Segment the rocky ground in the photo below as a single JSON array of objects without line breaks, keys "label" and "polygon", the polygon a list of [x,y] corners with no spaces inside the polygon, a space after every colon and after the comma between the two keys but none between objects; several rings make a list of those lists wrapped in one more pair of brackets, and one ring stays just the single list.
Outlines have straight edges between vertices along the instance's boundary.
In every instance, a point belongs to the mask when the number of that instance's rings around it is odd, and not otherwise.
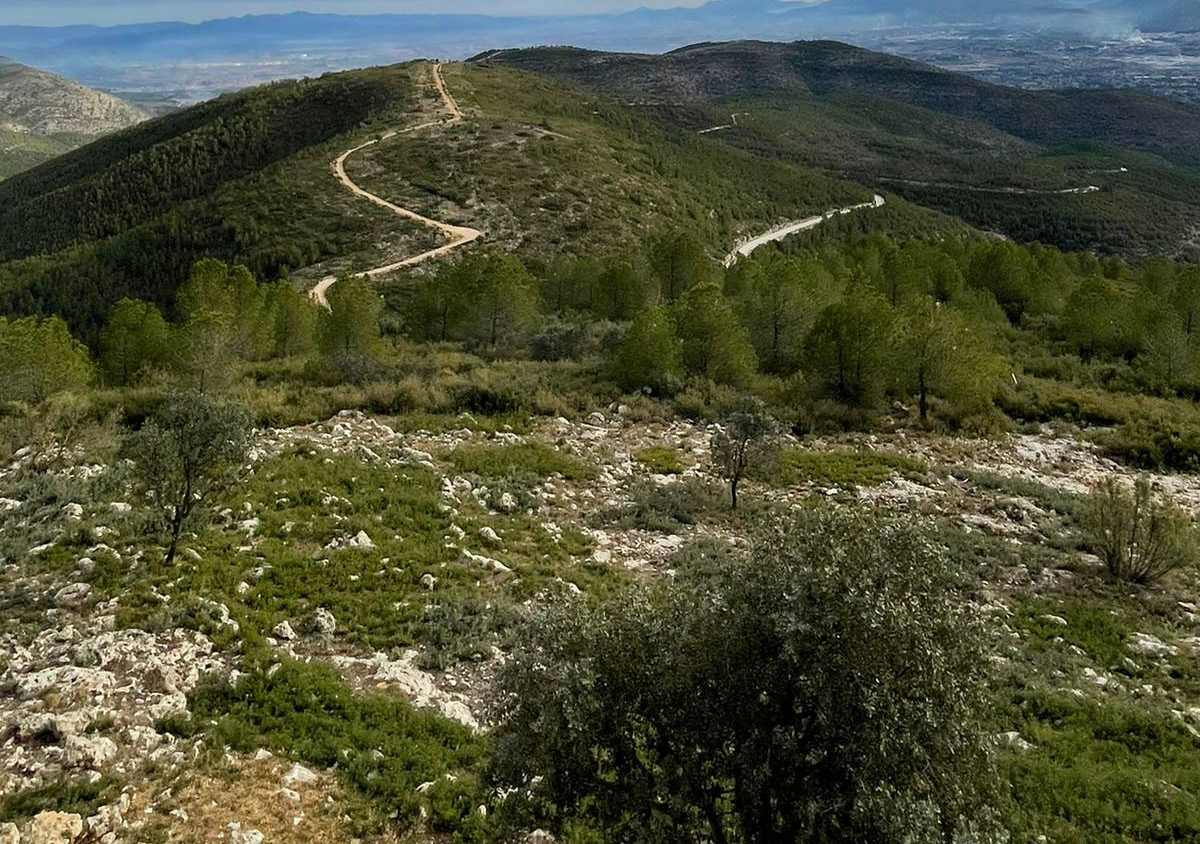
[{"label": "rocky ground", "polygon": [[[10,538],[0,548],[0,595],[12,617],[0,632],[0,798],[48,787],[66,778],[94,785],[96,794],[76,812],[43,812],[0,827],[0,844],[136,841],[153,829],[160,840],[259,842],[333,840],[349,835],[338,809],[342,788],[332,777],[269,754],[230,755],[198,765],[202,744],[159,730],[164,719],[186,714],[189,694],[206,675],[237,679],[239,629],[229,604],[253,596],[272,563],[261,504],[232,501],[218,520],[218,530],[237,535],[236,552],[249,561],[232,593],[195,594],[209,624],[204,633],[186,626],[124,626],[121,613],[128,602],[109,585],[143,565],[153,546],[135,531],[126,488],[101,482],[101,466],[67,460],[30,487],[31,452],[0,470],[0,525]],[[788,452],[806,454],[808,473],[784,483],[766,478],[749,483],[745,498],[799,506],[814,496],[920,515],[983,549],[974,601],[998,620],[999,660],[1018,670],[1045,672],[1050,682],[1076,696],[1155,699],[1200,738],[1200,701],[1176,669],[1200,652],[1200,619],[1187,580],[1147,597],[1155,610],[1129,621],[1119,662],[1092,654],[1073,626],[1080,612],[1078,581],[1099,579],[1096,562],[1080,550],[1072,518],[1074,504],[1103,477],[1135,475],[1106,459],[1085,439],[1048,430],[977,441],[913,432],[788,441]],[[381,420],[351,411],[314,425],[261,432],[252,454],[255,467],[297,453],[317,466],[345,459],[394,472],[399,484],[408,470],[435,473],[442,515],[453,520],[441,541],[484,591],[532,577],[526,532],[551,545],[572,534],[584,538],[574,563],[635,578],[670,575],[681,551],[700,542],[721,543],[736,553],[748,545],[738,522],[716,510],[667,529],[597,517],[627,507],[640,489],[719,484],[709,465],[711,428],[688,421],[645,420],[623,405],[582,420],[543,419],[521,432],[485,432],[467,416],[445,431],[401,433]],[[273,621],[263,634],[279,658],[332,664],[361,693],[396,694],[479,731],[489,724],[488,691],[505,655],[498,639],[469,659],[431,666],[420,646],[373,650],[358,643],[357,622],[321,609]],[[552,475],[520,489],[454,469],[453,454],[464,446],[503,449],[537,443],[570,456],[590,471],[571,478]],[[329,529],[313,552],[321,565],[348,553],[385,577],[389,563],[385,530],[339,515],[351,503],[334,490],[320,490]],[[1200,511],[1200,478],[1154,475],[1151,482],[1194,512]],[[572,567],[542,579],[567,595],[586,590]],[[417,589],[436,596],[452,571],[430,564]],[[639,455],[665,446],[679,463],[665,474]],[[1014,730],[1001,735],[1006,747],[1029,750],[1035,742]],[[165,606],[180,598],[154,584],[149,592]],[[351,574],[345,588],[371,590],[361,574]],[[548,594],[544,587],[520,598],[528,608]],[[200,537],[184,553],[199,560]]]}]

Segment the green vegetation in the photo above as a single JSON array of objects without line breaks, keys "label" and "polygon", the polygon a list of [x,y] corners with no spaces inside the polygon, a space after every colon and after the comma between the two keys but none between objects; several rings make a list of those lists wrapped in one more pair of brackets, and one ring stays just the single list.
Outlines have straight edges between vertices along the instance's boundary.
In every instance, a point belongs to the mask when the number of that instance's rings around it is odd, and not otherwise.
[{"label": "green vegetation", "polygon": [[821,487],[853,488],[860,486],[876,486],[885,482],[895,475],[921,477],[927,469],[920,462],[893,454],[874,451],[847,452],[839,451],[812,451],[801,449],[786,449],[777,456],[778,481],[783,484],[809,483]]},{"label": "green vegetation", "polygon": [[683,459],[678,449],[667,446],[652,446],[638,450],[633,455],[634,460],[654,474],[673,475],[684,473],[686,467]]},{"label": "green vegetation", "polygon": [[459,472],[473,474],[488,478],[500,478],[521,474],[529,474],[544,479],[556,475],[568,479],[579,479],[594,476],[594,470],[586,466],[578,459],[538,443],[493,447],[460,447],[448,455],[448,459]]},{"label": "green vegetation", "polygon": [[1109,478],[1092,494],[1082,515],[1086,541],[1104,563],[1113,577],[1119,580],[1142,584],[1155,582],[1175,569],[1192,567],[1200,556],[1196,533],[1190,516],[1179,507],[1157,498],[1151,490],[1149,480],[1141,476],[1131,493],[1114,478]]},{"label": "green vegetation", "polygon": [[956,573],[918,530],[819,509],[765,531],[750,561],[732,565],[707,582],[679,581],[656,595],[644,591],[625,594],[602,609],[573,605],[536,622],[532,643],[521,650],[502,676],[506,717],[496,732],[498,782],[516,790],[509,802],[523,802],[530,826],[547,824],[557,832],[578,822],[599,830],[603,840],[671,841],[677,840],[821,842],[846,837],[876,841],[944,841],[946,830],[967,830],[991,840],[986,804],[990,780],[986,739],[979,726],[984,702],[981,633],[972,611],[953,598],[948,588]]},{"label": "green vegetation", "polygon": [[[468,728],[434,714],[418,710],[393,696],[355,694],[331,668],[286,661],[274,673],[248,672],[235,685],[214,683],[198,688],[191,698],[192,722],[163,724],[170,731],[186,735],[199,729],[197,722],[215,721],[215,726],[204,728],[213,739],[244,754],[265,746],[320,768],[336,769],[347,786],[369,800],[375,812],[356,820],[356,827],[367,833],[380,831],[392,816],[402,828],[412,828],[422,807],[432,801],[431,829],[439,833],[468,830],[485,822],[474,812],[484,794],[470,771],[479,768],[487,743],[473,736]],[[418,785],[436,783],[429,795],[418,792]]]},{"label": "green vegetation", "polygon": [[131,462],[136,486],[147,502],[150,511],[162,515],[164,532],[169,536],[164,565],[169,566],[174,562],[181,533],[205,507],[210,506],[212,498],[234,485],[247,453],[250,429],[247,415],[239,409],[224,406],[201,394],[183,394],[173,399],[156,413],[142,428],[128,436],[122,448],[123,456]]},{"label": "green vegetation", "polygon": [[34,789],[9,793],[0,799],[0,823],[21,823],[44,811],[70,812],[88,816],[97,808],[111,801],[120,792],[120,783],[108,777],[103,777],[94,781],[79,779],[65,779],[54,781]]}]

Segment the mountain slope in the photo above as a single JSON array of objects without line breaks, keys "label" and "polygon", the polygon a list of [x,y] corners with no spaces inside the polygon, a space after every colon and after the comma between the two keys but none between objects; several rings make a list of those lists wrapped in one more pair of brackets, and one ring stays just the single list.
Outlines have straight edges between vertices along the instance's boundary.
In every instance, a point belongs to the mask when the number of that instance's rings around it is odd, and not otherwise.
[{"label": "mountain slope", "polygon": [[103,92],[85,87],[63,77],[37,70],[0,56],[0,178],[13,174],[102,135],[132,126],[147,119],[149,115],[140,108]]},{"label": "mountain slope", "polygon": [[[129,294],[168,306],[191,261],[205,254],[246,263],[263,279],[289,274],[300,283],[395,262],[440,244],[435,234],[347,191],[330,171],[330,163],[346,151],[387,135],[345,160],[347,174],[366,191],[425,217],[484,230],[483,247],[501,247],[538,261],[563,252],[623,252],[658,226],[680,225],[692,230],[718,258],[746,235],[834,208],[871,201],[873,188],[659,123],[608,97],[585,96],[557,81],[499,67],[445,66],[445,79],[467,118],[450,126],[426,61],[255,88],[179,112],[113,136],[0,184],[0,311],[64,313],[75,329],[90,338],[112,302]],[[889,202],[886,217],[900,225],[938,231],[966,231],[960,223]]]},{"label": "mountain slope", "polygon": [[1096,91],[1033,92],[1003,87],[907,60],[831,42],[697,44],[662,55],[612,54],[568,48],[541,48],[484,54],[471,61],[552,75],[590,92],[604,92],[638,104],[641,111],[673,125],[706,132],[730,145],[852,178],[863,184],[881,184],[913,200],[1024,241],[1039,240],[1067,248],[1139,256],[1194,254],[1200,226],[1200,108],[1134,92]]},{"label": "mountain slope", "polygon": [[475,57],[523,69],[553,75],[591,90],[626,94],[668,103],[699,103],[748,94],[782,93],[826,97],[843,93],[864,94],[917,106],[951,116],[978,121],[1033,142],[1053,144],[1100,141],[1155,154],[1188,166],[1200,166],[1200,107],[1129,91],[1029,91],[996,85],[920,63],[835,42],[819,41],[790,43],[738,42],[693,45],[663,55],[611,54],[568,48],[539,48]]}]

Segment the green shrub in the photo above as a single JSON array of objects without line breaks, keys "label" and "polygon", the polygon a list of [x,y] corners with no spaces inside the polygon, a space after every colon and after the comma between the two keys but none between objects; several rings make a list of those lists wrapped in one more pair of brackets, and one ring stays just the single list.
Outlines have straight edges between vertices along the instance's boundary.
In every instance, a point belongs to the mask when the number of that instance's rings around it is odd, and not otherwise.
[{"label": "green shrub", "polygon": [[85,818],[93,814],[101,806],[116,798],[120,791],[120,783],[108,777],[103,777],[93,782],[80,779],[62,779],[31,789],[9,793],[0,798],[0,823],[21,823],[44,811],[54,811],[80,814]]},{"label": "green shrub", "polygon": [[775,480],[784,485],[810,483],[820,486],[846,488],[881,485],[895,475],[910,477],[924,477],[926,466],[917,460],[886,452],[864,451],[855,452],[825,451],[811,451],[797,448],[783,451],[778,458],[778,473]]},{"label": "green shrub", "polygon": [[602,831],[606,841],[735,841],[750,844],[858,841],[933,844],[956,839],[969,828],[977,841],[1005,840],[988,822],[987,800],[992,781],[984,713],[984,639],[976,611],[951,590],[958,573],[921,529],[856,513],[819,509],[770,526],[758,537],[753,556],[706,581],[679,578],[659,590],[633,589],[602,606],[575,600],[536,620],[501,678],[503,716],[496,738],[496,785],[515,791],[505,805],[558,832],[572,819]]},{"label": "green shrub", "polygon": [[585,479],[593,476],[596,471],[574,457],[539,443],[526,443],[516,445],[494,446],[461,446],[450,453],[448,458],[458,472],[490,478],[521,475],[533,475],[543,479],[559,474],[568,479]]},{"label": "green shrub", "polygon": [[686,468],[678,449],[667,446],[653,446],[637,450],[633,455],[634,460],[641,464],[654,474],[670,475],[681,474]]},{"label": "green shrub", "polygon": [[1130,421],[1102,437],[1100,441],[1105,453],[1116,460],[1140,468],[1161,471],[1172,470],[1192,472],[1200,471],[1200,424],[1173,423],[1160,418],[1148,418]]},{"label": "green shrub", "polygon": [[1081,519],[1086,540],[1091,550],[1099,556],[1112,576],[1118,580],[1141,584],[1153,583],[1175,569],[1195,566],[1198,555],[1196,531],[1187,513],[1169,501],[1154,497],[1147,478],[1140,476],[1131,492],[1117,478],[1106,478],[1089,498]]},{"label": "green shrub", "polygon": [[[369,799],[380,811],[380,818],[393,812],[404,827],[415,823],[425,798],[416,791],[419,785],[468,772],[480,766],[488,751],[485,743],[474,736],[469,728],[428,711],[419,710],[395,696],[358,694],[348,687],[334,669],[319,665],[286,661],[271,675],[256,670],[243,675],[235,685],[219,681],[204,682],[190,697],[193,722],[215,721],[210,734],[238,752],[249,753],[260,747],[268,747],[320,768],[335,769],[348,786]],[[472,777],[466,775],[444,785],[439,794],[435,831],[447,832],[469,822],[469,815],[485,798]]]}]

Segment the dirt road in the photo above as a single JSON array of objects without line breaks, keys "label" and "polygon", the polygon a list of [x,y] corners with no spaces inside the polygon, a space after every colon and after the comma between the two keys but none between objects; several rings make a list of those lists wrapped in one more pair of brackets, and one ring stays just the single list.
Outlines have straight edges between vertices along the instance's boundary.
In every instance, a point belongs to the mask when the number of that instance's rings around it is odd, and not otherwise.
[{"label": "dirt road", "polygon": [[822,215],[785,224],[744,242],[727,255],[723,262],[726,268],[730,267],[742,258],[748,257],[756,250],[767,243],[776,242],[796,233],[814,228],[827,220],[839,215],[849,214],[859,210],[876,209],[885,206],[886,200],[882,195],[876,194],[871,202],[856,205],[829,211]]},{"label": "dirt road", "polygon": [[1054,190],[1047,190],[1013,187],[988,187],[942,182],[932,182],[884,177],[880,177],[878,181],[920,187],[933,187],[943,189],[960,190],[969,192],[1027,196],[1040,195],[1075,195],[1095,193],[1102,190],[1101,186],[1091,185],[1073,188]]},{"label": "dirt road", "polygon": [[[435,220],[396,205],[360,187],[349,178],[345,169],[347,159],[361,150],[399,135],[412,133],[436,126],[449,125],[463,120],[463,113],[446,86],[439,63],[431,68],[434,84],[450,117],[446,119],[431,121],[401,130],[391,132],[343,152],[332,164],[334,174],[344,187],[356,195],[390,211],[396,215],[434,229],[448,238],[448,242],[440,247],[385,265],[356,274],[356,277],[371,279],[448,253],[482,237],[482,232],[473,228],[457,226]],[[322,306],[328,307],[326,294],[337,280],[337,276],[327,276],[311,289],[310,296]]]}]

